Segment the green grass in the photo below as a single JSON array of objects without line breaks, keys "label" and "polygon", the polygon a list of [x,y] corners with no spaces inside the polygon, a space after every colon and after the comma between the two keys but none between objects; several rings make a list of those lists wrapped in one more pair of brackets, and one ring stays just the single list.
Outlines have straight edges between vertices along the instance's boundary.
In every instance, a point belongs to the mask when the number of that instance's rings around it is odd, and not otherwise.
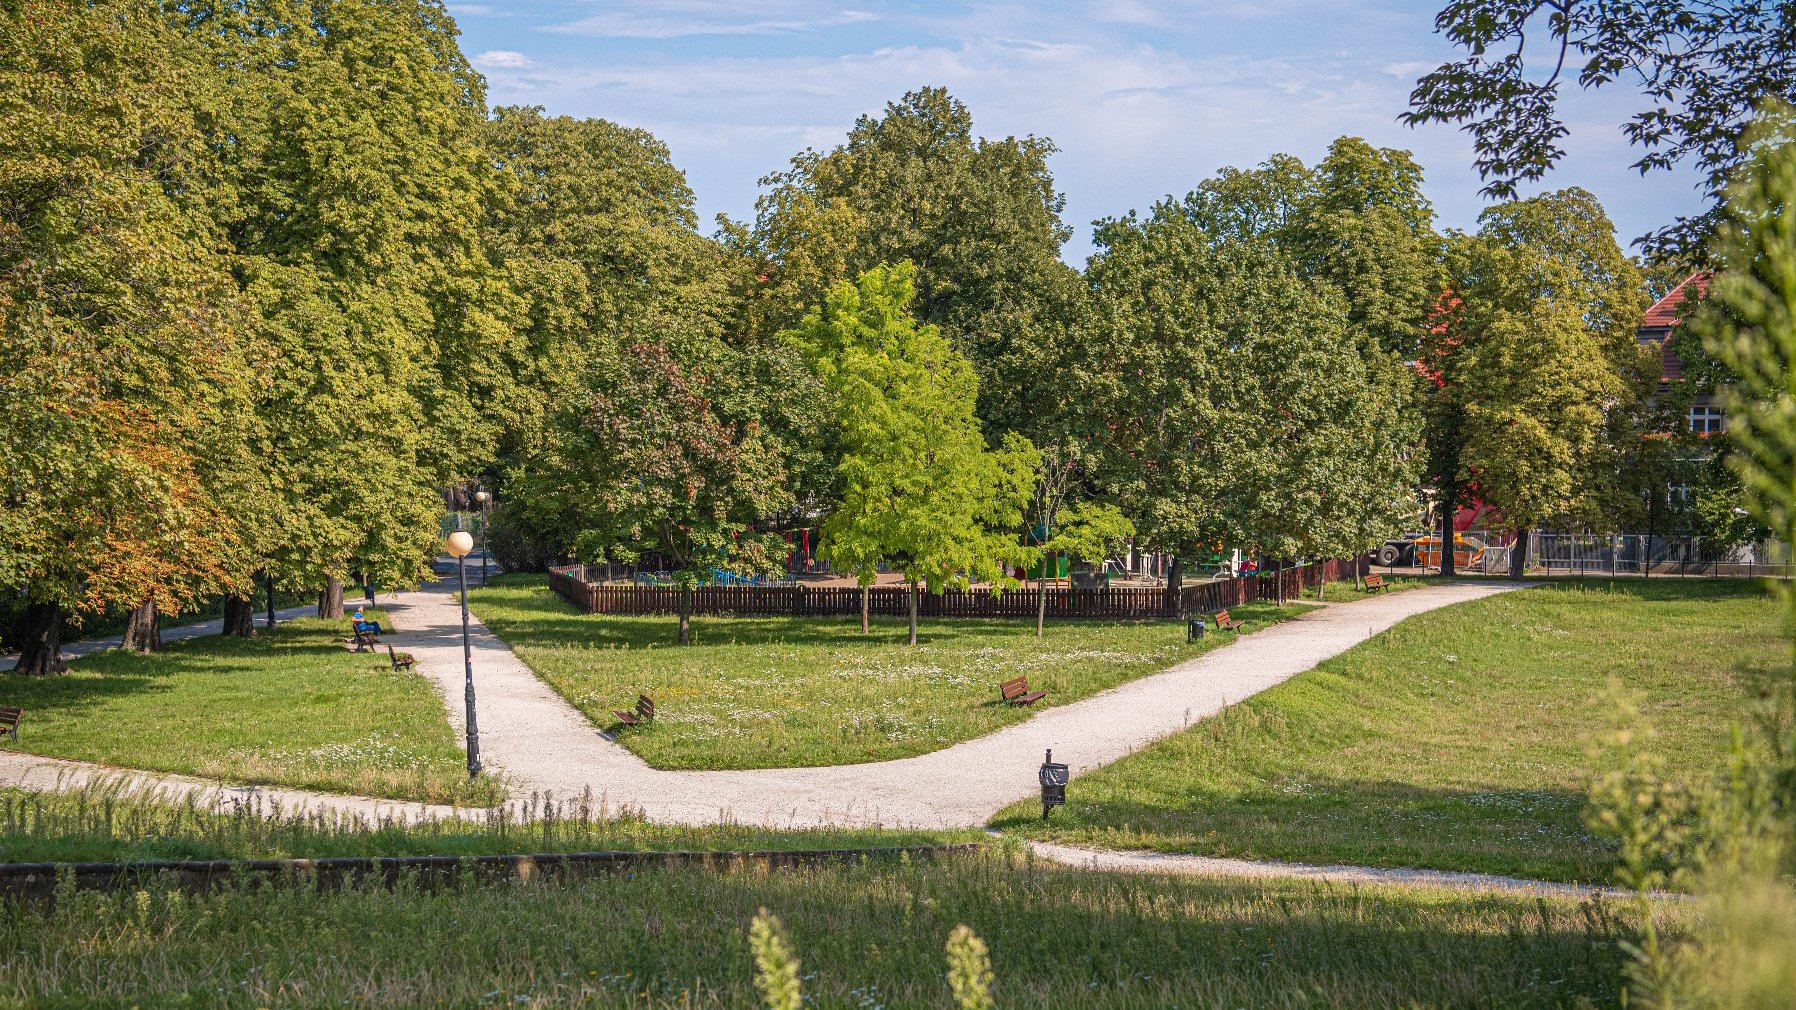
[{"label": "green grass", "polygon": [[1279,860],[1485,871],[1564,880],[1607,880],[1612,846],[1587,832],[1581,813],[1599,759],[1592,749],[1616,724],[1607,681],[1617,679],[1659,733],[1654,744],[1673,776],[1703,776],[1719,766],[1729,743],[1729,728],[1746,710],[1749,682],[1782,662],[1775,607],[1751,582],[1701,580],[1565,581],[1446,608],[1412,618],[1335,659],[1128,758],[1074,780],[1066,807],[1045,827],[1032,804],[1017,804],[993,821],[999,828],[1076,844]]},{"label": "green grass", "polygon": [[[513,576],[470,594],[474,611],[542,678],[602,728],[619,729],[611,712],[633,706],[639,693],[649,693],[658,707],[653,725],[618,730],[617,740],[659,769],[729,769],[834,765],[914,756],[974,738],[1023,720],[1046,706],[1072,702],[1224,644],[1234,636],[1211,635],[1200,643],[1186,644],[1183,622],[1052,622],[1040,641],[1026,621],[942,619],[923,622],[915,649],[904,644],[905,624],[895,619],[877,621],[866,637],[855,619],[756,617],[694,617],[692,646],[676,646],[677,617],[583,615],[551,593],[541,577]],[[1033,708],[1008,707],[999,701],[998,683],[1021,674],[1050,694]],[[1254,604],[1232,609],[1250,632],[1310,608]]]},{"label": "green grass", "polygon": [[1349,580],[1327,583],[1323,596],[1319,597],[1315,589],[1306,587],[1302,593],[1302,598],[1308,600],[1321,599],[1329,603],[1353,602],[1364,599],[1396,593],[1433,584],[1440,584],[1441,579],[1402,575],[1391,576],[1380,573],[1386,588],[1374,591],[1355,588],[1355,582]]},{"label": "green grass", "polygon": [[[266,1006],[757,1007],[746,926],[761,907],[781,917],[795,952],[808,1005],[828,1008],[951,1007],[942,945],[957,924],[968,924],[990,947],[998,1004],[1008,1010],[1187,1007],[1366,1010],[1396,1007],[1533,1008],[1617,1006],[1622,972],[1618,942],[1632,937],[1605,905],[1416,890],[1126,876],[1047,867],[1003,852],[931,863],[888,862],[777,872],[659,869],[565,881],[334,888],[248,883],[201,893],[176,894],[156,887],[59,895],[56,901],[0,909],[0,1006]],[[1660,912],[1673,935],[1684,927],[1685,908]]]},{"label": "green grass", "polygon": [[542,804],[535,800],[451,817],[404,823],[324,812],[284,810],[257,802],[216,811],[189,799],[175,800],[126,791],[110,783],[66,793],[42,793],[0,788],[0,862],[52,862],[474,855],[611,850],[777,850],[893,846],[988,840],[981,831],[922,832],[840,828],[784,831],[727,824],[699,827],[653,824],[630,810],[612,810],[588,797],[566,804]]},{"label": "green grass", "polygon": [[[213,636],[172,643],[164,654],[142,655],[116,650],[93,654],[71,663],[68,673],[44,678],[0,672],[0,703],[25,708],[16,749],[44,755],[252,784],[274,784],[375,796],[480,805],[496,801],[504,790],[490,777],[468,784],[461,753],[437,692],[420,674],[393,671],[385,654],[354,654],[343,647],[349,621],[311,618],[286,622],[251,639]],[[369,615],[391,629],[391,620],[379,612]]]}]

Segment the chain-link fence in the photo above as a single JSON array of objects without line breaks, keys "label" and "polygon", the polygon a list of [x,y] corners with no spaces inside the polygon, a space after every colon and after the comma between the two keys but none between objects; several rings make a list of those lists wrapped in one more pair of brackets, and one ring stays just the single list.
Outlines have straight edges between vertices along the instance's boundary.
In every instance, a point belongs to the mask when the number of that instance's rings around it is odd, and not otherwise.
[{"label": "chain-link fence", "polygon": [[[1764,542],[1719,549],[1706,545],[1700,537],[1635,534],[1587,534],[1536,532],[1530,535],[1527,570],[1551,574],[1618,575],[1667,575],[1721,577],[1791,577],[1796,571],[1789,545],[1776,542]],[[1507,556],[1500,570],[1508,571]]]}]

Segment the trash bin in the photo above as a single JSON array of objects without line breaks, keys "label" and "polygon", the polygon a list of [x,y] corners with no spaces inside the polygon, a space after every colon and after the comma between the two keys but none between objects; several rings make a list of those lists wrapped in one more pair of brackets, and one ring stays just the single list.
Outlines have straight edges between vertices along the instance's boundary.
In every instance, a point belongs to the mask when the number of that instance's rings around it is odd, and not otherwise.
[{"label": "trash bin", "polygon": [[1046,820],[1053,807],[1066,804],[1066,788],[1069,778],[1069,770],[1066,764],[1052,762],[1052,752],[1050,748],[1039,771],[1043,819]]}]

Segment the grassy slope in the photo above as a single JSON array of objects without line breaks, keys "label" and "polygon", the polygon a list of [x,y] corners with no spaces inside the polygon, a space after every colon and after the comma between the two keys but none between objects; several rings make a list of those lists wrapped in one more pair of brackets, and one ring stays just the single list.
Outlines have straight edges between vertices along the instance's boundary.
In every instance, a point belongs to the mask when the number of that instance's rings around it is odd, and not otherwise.
[{"label": "grassy slope", "polygon": [[[521,576],[471,595],[474,611],[541,677],[601,727],[617,727],[611,711],[631,706],[641,691],[653,696],[659,713],[653,726],[619,731],[618,740],[659,768],[737,768],[819,766],[895,758],[933,751],[1025,719],[1043,706],[1074,701],[1223,644],[1233,637],[1212,635],[1202,644],[1186,644],[1183,623],[1050,623],[1041,641],[1027,622],[959,619],[924,621],[917,649],[906,647],[902,621],[880,620],[864,638],[855,619],[694,617],[694,646],[677,647],[675,617],[582,615],[549,592],[542,578]],[[1021,674],[1051,694],[1031,710],[999,703],[997,683]],[[1274,607],[1252,604],[1233,611],[1255,631],[1280,615]]]},{"label": "grassy slope", "polygon": [[1715,767],[1728,743],[1728,724],[1743,711],[1742,679],[1768,669],[1780,659],[1774,608],[1753,585],[1739,582],[1627,581],[1554,584],[1420,615],[1309,672],[1136,755],[1074,781],[1068,806],[1045,828],[1029,803],[1007,809],[994,823],[1026,833],[1074,843],[1271,859],[1489,871],[1559,879],[1604,879],[1611,860],[1610,847],[1584,830],[1581,813],[1594,762],[1592,747],[1614,724],[1605,684],[1614,677],[1638,700],[1672,772],[1697,773]]},{"label": "grassy slope", "polygon": [[[1535,1008],[1616,1005],[1622,932],[1601,906],[1424,891],[1119,876],[1036,866],[998,853],[935,865],[870,864],[789,872],[643,871],[558,884],[461,885],[432,890],[249,888],[170,897],[161,891],[90,893],[0,916],[0,1004],[275,1006],[459,1006],[758,1007],[745,929],[759,907],[783,917],[798,958],[806,996],[820,1007],[940,1007],[953,1005],[944,977],[943,943],[957,924],[969,924],[991,947],[999,1006],[1014,1008],[1266,1007],[1353,1010],[1402,1006]],[[1685,909],[1663,911],[1674,931]]]},{"label": "grassy slope", "polygon": [[498,812],[488,811],[409,824],[374,823],[358,818],[246,805],[221,814],[189,802],[169,802],[124,793],[106,785],[64,794],[47,794],[0,788],[0,862],[138,861],[160,859],[234,859],[493,854],[609,850],[662,850],[797,849],[887,846],[987,840],[983,831],[926,832],[841,829],[783,831],[731,825],[692,827],[652,824],[628,812],[611,811],[592,801]]},{"label": "grassy slope", "polygon": [[418,674],[393,672],[385,655],[354,654],[342,646],[347,620],[301,619],[249,640],[214,636],[173,643],[159,656],[110,651],[73,661],[67,674],[42,678],[0,673],[0,702],[26,709],[17,749],[39,754],[250,783],[267,783],[378,796],[446,802],[487,803],[501,795],[491,778],[470,788],[457,744],[435,689]]}]

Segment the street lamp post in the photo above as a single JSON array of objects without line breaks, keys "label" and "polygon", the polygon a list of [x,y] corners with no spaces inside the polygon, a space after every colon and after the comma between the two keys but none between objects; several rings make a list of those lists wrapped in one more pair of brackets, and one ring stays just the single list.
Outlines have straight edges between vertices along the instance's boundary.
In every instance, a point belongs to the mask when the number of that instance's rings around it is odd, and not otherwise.
[{"label": "street lamp post", "polygon": [[488,559],[490,552],[489,511],[491,496],[485,489],[476,492],[475,497],[480,506],[482,519],[481,526],[481,544],[482,552],[480,576],[480,584],[483,589],[487,586],[487,579]]},{"label": "street lamp post", "polygon": [[465,709],[467,766],[471,780],[477,776],[481,770],[471,652],[465,559],[473,548],[473,538],[467,531],[456,530],[447,537],[446,548],[449,554],[456,559],[459,583],[465,675]]}]

